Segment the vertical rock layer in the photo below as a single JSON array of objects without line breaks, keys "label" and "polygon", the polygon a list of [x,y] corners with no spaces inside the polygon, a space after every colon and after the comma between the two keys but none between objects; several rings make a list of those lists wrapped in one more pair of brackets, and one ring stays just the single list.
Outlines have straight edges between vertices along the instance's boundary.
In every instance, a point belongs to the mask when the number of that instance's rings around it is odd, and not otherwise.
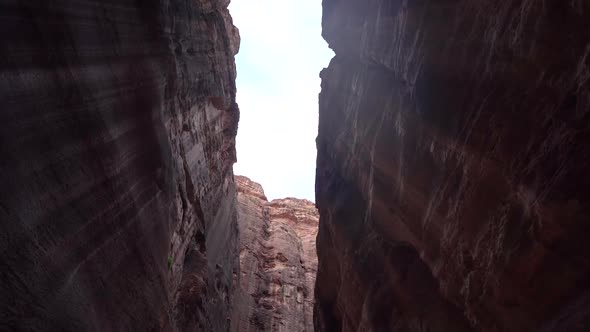
[{"label": "vertical rock layer", "polygon": [[10,0],[0,3],[0,30],[2,45],[0,84],[2,107],[0,114],[0,273],[0,330],[53,331],[171,331],[184,330],[221,331],[229,329],[229,309],[232,292],[232,273],[237,273],[237,230],[232,165],[235,159],[234,142],[239,112],[235,101],[235,55],[240,40],[228,14],[226,0],[194,0],[24,1]]},{"label": "vertical rock layer", "polygon": [[318,241],[319,262],[316,288],[315,327],[323,331],[585,331],[589,326],[590,248],[588,215],[590,211],[590,111],[590,6],[584,1],[463,1],[323,0],[323,35],[337,55],[323,72],[320,102],[316,194],[320,217]]},{"label": "vertical rock layer", "polygon": [[235,176],[238,193],[238,222],[240,233],[240,252],[239,257],[241,275],[234,299],[231,326],[231,331],[313,331],[312,311],[313,307],[313,292],[317,263],[315,240],[317,234],[318,214],[314,204],[310,201],[292,198],[279,199],[268,202],[260,185],[243,176]]}]

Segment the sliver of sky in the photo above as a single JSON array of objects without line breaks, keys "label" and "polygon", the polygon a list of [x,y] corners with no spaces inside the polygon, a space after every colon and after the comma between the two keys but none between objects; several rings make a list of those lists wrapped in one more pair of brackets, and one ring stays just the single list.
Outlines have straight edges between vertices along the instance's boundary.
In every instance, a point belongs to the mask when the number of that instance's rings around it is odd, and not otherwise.
[{"label": "sliver of sky", "polygon": [[321,36],[321,0],[232,0],[229,7],[235,26],[239,29],[241,38],[240,51],[236,57],[237,71],[237,101],[241,111],[237,140],[237,162],[234,167],[234,173],[247,176],[262,185],[269,199],[289,197],[305,198],[314,201],[315,193],[316,138],[318,125],[318,96],[320,89],[319,73],[334,55]]}]

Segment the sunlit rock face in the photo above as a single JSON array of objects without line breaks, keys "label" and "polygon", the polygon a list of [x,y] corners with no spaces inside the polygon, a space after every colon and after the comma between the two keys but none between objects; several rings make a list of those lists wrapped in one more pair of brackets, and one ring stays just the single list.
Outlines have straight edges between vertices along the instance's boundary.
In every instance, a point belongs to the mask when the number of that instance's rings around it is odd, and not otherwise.
[{"label": "sunlit rock face", "polygon": [[292,198],[278,199],[268,202],[261,186],[246,177],[236,176],[238,211],[238,221],[240,233],[240,271],[239,282],[234,299],[231,326],[231,331],[313,331],[313,292],[317,263],[315,244],[318,224],[318,214],[314,204],[307,200]]},{"label": "sunlit rock face", "polygon": [[317,243],[319,261],[316,287],[315,326],[318,331],[587,331],[590,325],[590,240],[590,178],[587,173],[590,166],[590,5],[583,1],[449,1],[323,0],[323,36],[337,55],[321,74],[316,196],[321,218]]},{"label": "sunlit rock face", "polygon": [[228,331],[233,274],[238,274],[235,192],[232,167],[235,157],[234,141],[239,113],[235,100],[235,57],[240,39],[226,8],[229,1],[196,0],[28,1],[8,0],[0,5],[0,31],[2,43],[0,86],[2,105],[0,116],[0,331]]}]

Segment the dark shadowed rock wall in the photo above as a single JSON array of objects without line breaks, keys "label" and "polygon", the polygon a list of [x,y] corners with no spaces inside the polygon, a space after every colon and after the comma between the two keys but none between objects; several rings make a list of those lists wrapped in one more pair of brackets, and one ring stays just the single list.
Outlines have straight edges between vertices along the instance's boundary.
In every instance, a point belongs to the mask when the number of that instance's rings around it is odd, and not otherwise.
[{"label": "dark shadowed rock wall", "polygon": [[235,190],[231,165],[235,162],[234,140],[239,115],[235,99],[235,57],[240,39],[227,10],[228,0],[183,0],[27,1],[8,0],[0,2],[0,101],[0,305],[0,331],[16,331],[223,331],[228,329],[233,274],[238,274]]},{"label": "dark shadowed rock wall", "polygon": [[590,331],[589,299],[590,277],[590,175],[590,4],[586,1],[564,1],[488,0],[466,1],[323,0],[323,35],[336,55],[321,75],[316,195],[321,218],[317,244],[319,260],[316,288],[315,328],[322,331]]},{"label": "dark shadowed rock wall", "polygon": [[235,176],[238,194],[238,221],[240,233],[240,278],[234,299],[231,326],[231,332],[252,331],[272,331],[297,332],[313,331],[313,289],[316,275],[317,259],[315,245],[318,223],[318,213],[313,203],[306,200],[293,198],[277,199],[268,202],[261,186],[246,177]]}]

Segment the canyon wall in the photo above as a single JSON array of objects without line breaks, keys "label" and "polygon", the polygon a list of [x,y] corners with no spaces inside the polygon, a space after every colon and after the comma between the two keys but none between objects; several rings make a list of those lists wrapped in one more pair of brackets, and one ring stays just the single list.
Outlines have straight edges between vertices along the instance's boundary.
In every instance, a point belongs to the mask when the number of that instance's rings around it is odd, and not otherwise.
[{"label": "canyon wall", "polygon": [[234,140],[239,114],[235,99],[235,57],[240,39],[227,10],[228,0],[184,0],[30,1],[6,0],[0,4],[0,31],[2,47],[0,79],[1,108],[0,120],[0,331],[228,331],[233,278],[238,272],[235,191],[232,168],[235,158]]},{"label": "canyon wall", "polygon": [[590,325],[590,224],[587,219],[590,212],[590,5],[583,1],[474,0],[468,1],[323,0],[323,35],[336,55],[321,75],[316,193],[320,219],[317,243],[319,261],[315,295],[314,322],[317,331],[587,331]]},{"label": "canyon wall", "polygon": [[234,299],[231,326],[231,331],[313,331],[313,289],[315,281],[317,258],[315,250],[318,221],[318,214],[314,204],[306,200],[291,198],[268,201],[261,186],[246,177],[236,175],[238,221],[240,236],[239,258],[241,275]]}]

